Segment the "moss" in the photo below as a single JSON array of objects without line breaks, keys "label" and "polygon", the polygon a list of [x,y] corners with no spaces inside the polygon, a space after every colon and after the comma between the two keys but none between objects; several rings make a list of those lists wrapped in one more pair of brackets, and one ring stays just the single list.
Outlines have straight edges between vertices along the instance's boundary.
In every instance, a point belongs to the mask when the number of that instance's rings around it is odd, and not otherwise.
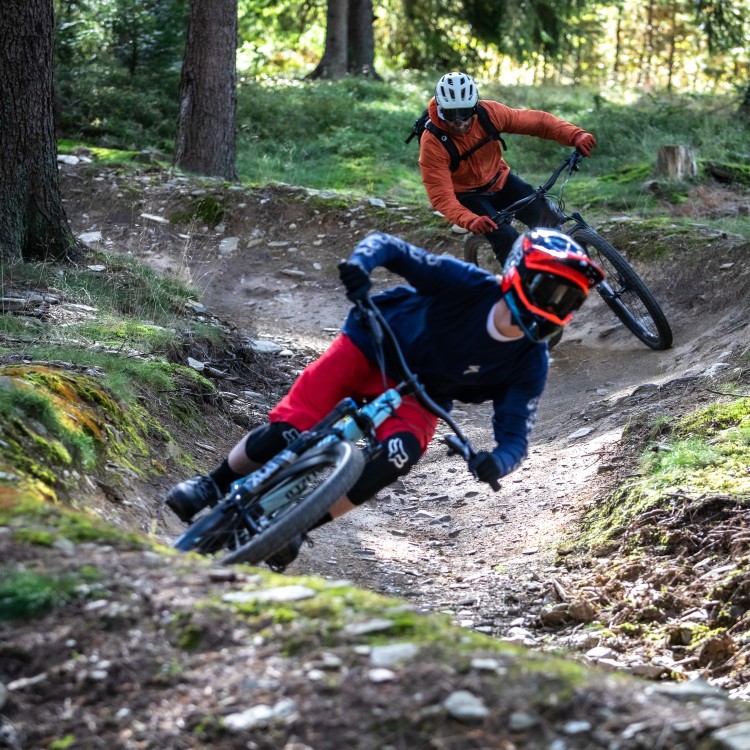
[{"label": "moss", "polygon": [[[158,414],[150,413],[137,402],[123,406],[90,377],[46,367],[28,365],[0,367],[0,416],[5,417],[0,427],[0,460],[24,476],[41,480],[51,487],[64,488],[65,483],[56,469],[77,468],[92,470],[106,462],[112,462],[141,476],[163,471],[164,467],[157,461],[143,461],[143,457],[152,454],[147,441],[172,442],[171,435],[158,423]],[[175,391],[177,386],[169,374],[184,382],[196,383],[200,387],[214,389],[203,377],[188,368],[162,363],[149,363],[164,381],[165,390]],[[176,408],[186,421],[195,414],[184,405],[192,402],[188,399],[172,399],[183,407]]]},{"label": "moss", "polygon": [[[750,461],[750,399],[742,398],[700,409],[675,422],[666,423],[662,418],[649,425],[644,420],[634,419],[626,432],[630,437],[644,431],[650,438],[659,437],[661,441],[658,446],[649,446],[642,454],[638,473],[622,484],[587,513],[577,536],[565,545],[565,552],[587,549],[597,554],[613,552],[613,540],[620,540],[629,524],[646,512],[659,508],[672,510],[687,503],[693,496],[722,494],[737,498],[739,502],[745,502],[750,495],[750,474],[746,471]],[[680,541],[679,534],[654,536],[653,530],[641,529],[630,535],[621,553],[640,545],[659,545],[662,553],[670,552]]]},{"label": "moss", "polygon": [[67,508],[58,504],[51,504],[49,496],[36,492],[37,486],[26,484],[10,487],[0,487],[0,526],[9,526],[13,531],[14,538],[21,541],[49,546],[60,537],[76,543],[86,542],[117,543],[130,547],[140,548],[144,546],[144,540],[139,536],[122,531],[113,526],[107,524],[98,517],[92,514]]},{"label": "moss", "polygon": [[71,734],[68,734],[63,737],[56,739],[49,743],[48,750],[66,750],[75,747],[76,741],[75,735]]},{"label": "moss", "polygon": [[0,619],[17,620],[42,616],[57,606],[61,606],[82,595],[83,588],[81,584],[90,583],[99,579],[99,572],[89,566],[63,576],[28,570],[12,566],[0,570]]},{"label": "moss", "polygon": [[598,178],[601,182],[619,185],[636,182],[642,182],[650,177],[652,169],[651,165],[646,163],[624,165],[613,172],[603,175]]}]

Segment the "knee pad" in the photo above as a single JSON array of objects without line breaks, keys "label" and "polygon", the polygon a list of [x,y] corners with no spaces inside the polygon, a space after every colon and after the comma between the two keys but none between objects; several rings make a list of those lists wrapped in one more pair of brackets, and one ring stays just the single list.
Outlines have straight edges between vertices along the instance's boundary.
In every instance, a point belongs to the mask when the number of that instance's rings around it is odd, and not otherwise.
[{"label": "knee pad", "polygon": [[245,453],[250,460],[259,464],[263,464],[285,448],[300,434],[300,430],[285,422],[275,422],[265,424],[255,428],[248,434],[245,446]]},{"label": "knee pad", "polygon": [[381,452],[367,463],[360,477],[352,488],[347,494],[350,501],[355,505],[360,505],[400,477],[406,475],[417,462],[423,453],[420,443],[416,436],[410,432],[403,431],[390,435],[381,443],[382,448]]}]

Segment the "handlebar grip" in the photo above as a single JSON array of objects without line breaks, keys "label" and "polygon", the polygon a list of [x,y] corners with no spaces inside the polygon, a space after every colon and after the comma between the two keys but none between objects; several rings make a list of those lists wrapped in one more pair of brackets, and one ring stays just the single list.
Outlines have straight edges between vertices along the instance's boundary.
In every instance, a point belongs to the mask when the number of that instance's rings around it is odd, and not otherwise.
[{"label": "handlebar grip", "polygon": [[490,486],[494,492],[498,492],[499,491],[501,486],[499,481],[495,479],[489,482]]}]

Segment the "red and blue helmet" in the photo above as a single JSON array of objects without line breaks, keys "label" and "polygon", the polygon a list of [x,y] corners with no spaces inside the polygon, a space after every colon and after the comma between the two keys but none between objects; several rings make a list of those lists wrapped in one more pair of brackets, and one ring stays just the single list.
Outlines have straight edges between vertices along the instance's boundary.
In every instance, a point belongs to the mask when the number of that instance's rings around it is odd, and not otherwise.
[{"label": "red and blue helmet", "polygon": [[520,327],[529,339],[539,342],[550,338],[567,325],[588,296],[590,290],[604,279],[604,272],[573,239],[559,231],[548,229],[534,229],[519,236],[512,247],[505,264],[501,281],[504,298],[510,309],[514,323]]}]

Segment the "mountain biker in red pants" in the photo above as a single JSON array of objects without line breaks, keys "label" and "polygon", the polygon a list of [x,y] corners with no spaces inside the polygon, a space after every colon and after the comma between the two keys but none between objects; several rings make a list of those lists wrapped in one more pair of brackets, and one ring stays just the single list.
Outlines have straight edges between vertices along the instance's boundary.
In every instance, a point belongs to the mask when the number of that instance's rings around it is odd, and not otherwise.
[{"label": "mountain biker in red pants", "polygon": [[[390,235],[374,233],[360,242],[348,261],[340,263],[340,275],[351,301],[365,298],[371,285],[370,274],[378,265],[402,276],[411,286],[395,286],[372,298],[393,330],[409,366],[437,403],[449,411],[454,400],[470,403],[493,402],[494,450],[479,452],[469,465],[475,476],[484,482],[500,478],[517,468],[527,454],[528,440],[549,369],[546,339],[562,329],[604,274],[572,239],[554,230],[538,230],[518,237],[501,277],[451,257],[434,255]],[[286,396],[269,412],[269,422],[250,431],[209,475],[193,477],[173,487],[166,496],[167,505],[186,523],[207,505],[215,505],[229,490],[231,485],[284,449],[301,431],[314,426],[345,396],[362,403],[381,393],[385,387],[374,343],[353,312],[348,315],[341,333],[321,357],[305,369]],[[409,395],[400,408],[375,431],[383,450],[367,464],[359,480],[312,528],[319,526],[365,502],[412,468],[425,451],[435,431],[438,418]],[[297,556],[302,536],[265,562],[280,572]],[[385,367],[389,388],[401,379],[396,362],[386,358]]]},{"label": "mountain biker in red pants", "polygon": [[[427,106],[431,125],[421,136],[419,162],[422,180],[432,207],[453,223],[478,235],[486,235],[501,266],[519,233],[509,224],[498,225],[489,217],[516,201],[533,193],[534,188],[511,172],[503,157],[500,138],[490,138],[478,115],[478,107],[483,107],[497,133],[528,135],[555,141],[561,145],[575,147],[588,157],[597,141],[592,134],[547,112],[512,108],[491,100],[479,100],[477,88],[471,77],[461,71],[444,75],[438,82],[435,94]],[[518,212],[518,218],[529,227],[556,226],[557,209],[548,199],[536,200]],[[451,157],[443,139],[448,137],[460,156],[457,168],[451,172]]]}]

